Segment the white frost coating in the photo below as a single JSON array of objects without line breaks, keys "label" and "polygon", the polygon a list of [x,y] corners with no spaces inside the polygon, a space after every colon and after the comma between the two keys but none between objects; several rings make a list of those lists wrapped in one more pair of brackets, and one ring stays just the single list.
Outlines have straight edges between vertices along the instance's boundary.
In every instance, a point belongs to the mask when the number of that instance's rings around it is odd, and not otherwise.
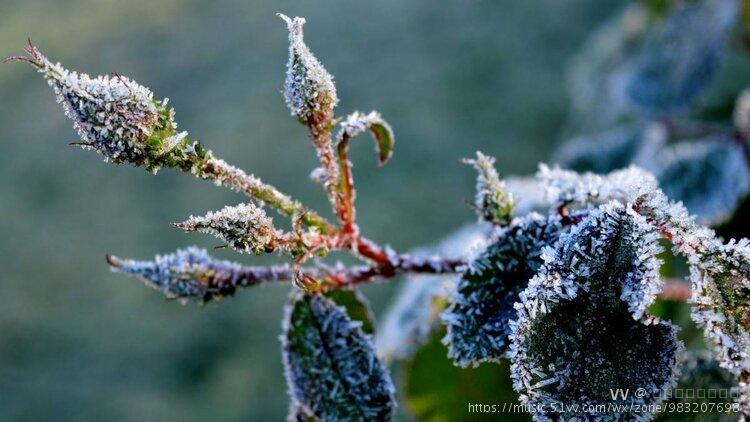
[{"label": "white frost coating", "polygon": [[561,169],[557,167],[551,168],[544,164],[540,164],[537,177],[546,188],[548,201],[556,205],[579,204],[593,204],[604,203],[610,200],[617,200],[627,203],[631,203],[641,196],[657,190],[657,183],[655,179],[650,173],[635,166],[631,166],[622,170],[617,170],[605,175],[599,175],[592,173],[585,173],[581,174],[571,171]]},{"label": "white frost coating", "polygon": [[263,209],[249,203],[236,206],[228,206],[218,211],[210,212],[203,216],[192,216],[184,222],[175,224],[175,226],[189,232],[197,231],[212,234],[224,240],[234,249],[240,252],[260,254],[273,251],[282,237],[282,233],[274,228],[272,218],[268,217]]},{"label": "white frost coating", "polygon": [[[515,389],[520,392],[522,403],[530,405],[550,405],[558,402],[557,392],[564,391],[568,394],[576,394],[577,389],[565,390],[568,382],[583,382],[589,376],[578,372],[587,369],[577,367],[576,372],[568,372],[565,356],[560,356],[551,368],[535,366],[538,354],[532,355],[528,345],[539,333],[531,328],[554,309],[566,309],[563,305],[577,299],[593,309],[616,309],[624,304],[632,318],[632,329],[650,333],[638,353],[649,353],[651,346],[660,347],[664,341],[665,350],[653,349],[654,355],[649,356],[650,369],[643,369],[642,387],[653,393],[644,398],[633,398],[634,403],[653,403],[663,400],[663,390],[676,384],[676,360],[680,347],[674,340],[674,328],[647,315],[646,308],[652,303],[659,288],[658,270],[660,263],[655,255],[661,251],[657,243],[659,237],[645,219],[620,203],[612,202],[591,210],[588,217],[561,237],[554,249],[550,247],[542,254],[545,263],[520,296],[520,302],[515,305],[519,318],[511,322],[510,345],[511,373]],[[622,318],[619,312],[587,315],[585,310],[580,310],[590,336],[607,331],[596,331],[597,324],[601,324],[600,330],[607,330],[607,318]],[[565,353],[573,353],[567,358],[578,361],[576,339],[564,330],[556,333],[569,344]],[[575,400],[580,403],[596,403],[596,398],[584,395]],[[612,301],[611,292],[616,292],[619,284],[622,305]],[[636,419],[648,419],[652,416],[646,412],[627,415]],[[599,367],[609,367],[597,356],[590,356]],[[617,278],[603,280],[601,275],[610,273]],[[603,378],[594,377],[590,382],[601,383]],[[545,411],[535,417],[542,420],[546,418]]]},{"label": "white frost coating", "polygon": [[547,200],[546,193],[546,189],[538,179],[534,177],[511,176],[503,179],[508,192],[513,197],[515,204],[515,214],[520,217],[533,211],[542,212],[547,212],[552,204]]},{"label": "white frost coating", "polygon": [[738,380],[738,400],[745,415],[750,414],[750,390],[747,385],[750,380],[750,334],[747,329],[750,323],[750,241],[746,238],[739,241],[731,241],[726,244],[717,244],[714,249],[703,252],[695,264],[691,265],[691,277],[693,292],[691,300],[693,307],[692,317],[696,324],[704,329],[705,335],[713,346],[720,365],[730,371]]},{"label": "white frost coating", "polygon": [[[454,289],[458,277],[454,275],[415,275],[407,277],[401,285],[389,308],[387,309],[376,333],[375,343],[378,354],[383,360],[406,359],[413,355],[417,348],[426,342],[438,322],[439,309],[434,309],[433,300],[440,298],[447,298]],[[466,257],[478,249],[488,238],[490,231],[489,226],[482,224],[474,224],[462,228],[439,244],[435,249],[442,256],[453,258]],[[416,250],[415,255],[420,256],[420,252]]]},{"label": "white frost coating", "polygon": [[70,71],[62,67],[60,63],[52,63],[33,46],[29,46],[29,51],[35,64],[56,93],[57,100],[63,107],[67,116],[74,121],[74,126],[85,143],[81,147],[94,149],[104,156],[105,160],[138,162],[145,160],[145,145],[142,141],[149,137],[157,124],[159,117],[152,93],[149,89],[123,76],[100,76],[93,78],[86,74]]},{"label": "white frost coating", "polygon": [[303,33],[304,18],[297,17],[291,18],[282,14],[278,14],[286,23],[289,30],[289,58],[284,86],[284,98],[292,114],[302,120],[312,119],[315,123],[326,119],[338,102],[335,85],[332,77],[312,53],[304,42]]}]

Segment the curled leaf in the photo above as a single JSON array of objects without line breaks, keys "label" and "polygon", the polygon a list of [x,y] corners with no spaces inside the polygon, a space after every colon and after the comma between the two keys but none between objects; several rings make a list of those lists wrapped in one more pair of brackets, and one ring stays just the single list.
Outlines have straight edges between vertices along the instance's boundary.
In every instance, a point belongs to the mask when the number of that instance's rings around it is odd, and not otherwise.
[{"label": "curled leaf", "polygon": [[525,217],[516,219],[506,228],[500,229],[487,246],[469,265],[459,282],[456,292],[451,296],[449,308],[442,314],[442,319],[447,328],[447,334],[443,341],[448,347],[448,354],[458,366],[477,366],[480,362],[497,361],[505,355],[508,344],[509,321],[515,317],[514,304],[529,281],[543,263],[541,254],[544,247],[555,242],[560,234],[561,228],[559,217],[553,216],[547,218],[533,212]]},{"label": "curled leaf", "polygon": [[[378,155],[378,162],[380,166],[385,165],[392,155],[395,142],[395,137],[392,129],[388,123],[383,119],[379,113],[375,111],[371,111],[368,115],[359,112],[355,112],[349,115],[340,124],[340,130],[338,134],[339,144],[339,149],[342,149],[342,143],[348,143],[350,139],[362,133],[367,130],[371,132],[375,141]],[[344,149],[348,145],[343,145]]]},{"label": "curled leaf", "polygon": [[317,294],[305,295],[295,293],[287,309],[284,322],[284,332],[281,338],[286,375],[294,408],[302,409],[305,414],[324,420],[382,420],[388,418],[395,407],[394,388],[387,370],[377,358],[369,337],[361,330],[361,323],[352,321],[343,309],[337,306],[329,299]]}]

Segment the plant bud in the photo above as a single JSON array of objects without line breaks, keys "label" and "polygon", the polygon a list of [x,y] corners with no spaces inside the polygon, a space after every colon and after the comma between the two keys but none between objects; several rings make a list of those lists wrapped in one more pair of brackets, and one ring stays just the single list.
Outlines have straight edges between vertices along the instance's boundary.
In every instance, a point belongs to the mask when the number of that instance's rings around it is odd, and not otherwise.
[{"label": "plant bud", "polygon": [[163,166],[178,167],[188,172],[200,161],[206,157],[207,152],[197,143],[190,144],[186,138],[187,132],[178,133],[174,117],[174,110],[168,107],[168,98],[157,102],[149,89],[121,75],[91,77],[85,74],[67,70],[58,63],[53,63],[30,42],[26,49],[28,57],[12,57],[11,60],[27,61],[38,69],[54,90],[68,117],[74,121],[74,126],[82,139],[81,148],[95,150],[107,160],[116,164],[128,162],[155,172]]},{"label": "plant bud", "polygon": [[249,253],[260,254],[273,252],[277,248],[282,237],[282,233],[274,228],[272,218],[268,217],[263,209],[249,203],[229,207],[198,217],[192,216],[184,222],[173,224],[177,227],[189,232],[202,232],[212,234],[227,242],[231,248],[243,253]]},{"label": "plant bud", "polygon": [[330,119],[334,108],[338,102],[335,85],[332,77],[315,57],[303,40],[303,26],[306,19],[298,17],[292,18],[282,14],[278,15],[287,23],[289,32],[289,58],[284,86],[284,97],[292,115],[296,116],[303,123],[317,125]]},{"label": "plant bud", "polygon": [[495,158],[477,152],[477,159],[464,159],[463,162],[472,165],[477,171],[475,205],[478,215],[481,220],[501,225],[509,224],[515,205],[513,197],[507,190],[504,183],[500,179],[498,174],[494,166]]}]

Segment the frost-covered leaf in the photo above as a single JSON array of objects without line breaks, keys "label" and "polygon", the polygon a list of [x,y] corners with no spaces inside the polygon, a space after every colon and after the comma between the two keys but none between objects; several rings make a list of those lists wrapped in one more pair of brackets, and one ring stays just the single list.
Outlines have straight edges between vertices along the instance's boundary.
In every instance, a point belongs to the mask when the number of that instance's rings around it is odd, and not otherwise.
[{"label": "frost-covered leaf", "polygon": [[[631,317],[625,306],[614,307],[582,295],[574,299],[562,301],[546,313],[540,313],[515,333],[519,351],[512,360],[512,370],[516,387],[522,393],[522,401],[529,405],[537,405],[542,415],[570,418],[575,416],[583,418],[586,413],[593,413],[597,420],[613,420],[648,417],[648,413],[642,410],[628,414],[627,407],[623,414],[613,410],[597,413],[590,407],[585,411],[582,405],[621,404],[653,404],[662,400],[665,389],[672,387],[676,371],[680,344],[676,337],[676,328],[664,322],[643,323]],[[613,399],[611,392],[620,389],[634,391],[642,388],[648,393],[640,398],[632,394],[623,400]],[[577,404],[581,406],[576,413],[569,408],[561,415],[554,412],[551,406],[560,403],[570,406]]]},{"label": "frost-covered leaf", "polygon": [[128,259],[122,259],[108,255],[107,259],[112,271],[137,277],[144,281],[147,285],[163,292],[167,298],[203,303],[233,295],[237,288],[254,285],[264,281],[288,279],[291,273],[286,267],[263,267],[245,267],[236,263],[215,259],[204,250],[193,246],[166,255],[157,255],[152,261],[139,261]]},{"label": "frost-covered leaf", "polygon": [[541,255],[543,248],[555,243],[561,231],[560,218],[554,215],[549,218],[534,213],[515,219],[508,227],[500,229],[489,245],[472,261],[460,280],[456,292],[452,295],[449,308],[442,314],[442,319],[447,328],[447,334],[444,340],[449,350],[448,356],[459,366],[477,365],[482,362],[500,360],[506,351],[508,343],[509,321],[515,317],[514,303],[518,300],[518,295],[543,263]]},{"label": "frost-covered leaf", "polygon": [[[454,290],[458,277],[454,275],[411,275],[405,279],[385,313],[376,336],[376,346],[379,356],[387,361],[394,359],[404,359],[409,357],[430,338],[439,323],[439,314],[444,308],[450,293]],[[441,242],[434,250],[442,256],[452,258],[464,258],[471,254],[478,246],[486,241],[490,231],[489,225],[481,224],[473,224],[460,229]],[[422,255],[426,252],[415,251],[414,256]]]},{"label": "frost-covered leaf", "polygon": [[[511,323],[510,346],[511,370],[515,388],[522,394],[521,401],[540,409],[538,416],[555,414],[550,408],[554,403],[589,405],[612,403],[611,389],[645,389],[647,393],[644,397],[629,396],[620,403],[652,404],[662,400],[663,390],[673,384],[681,345],[675,335],[675,327],[646,315],[646,308],[652,303],[659,288],[658,234],[640,217],[621,204],[613,202],[593,210],[586,219],[561,236],[555,249],[548,248],[543,255],[545,263],[520,296],[521,302],[516,307],[519,317]],[[597,418],[647,417],[648,413],[620,414],[614,413],[595,414]],[[581,406],[577,412],[568,410],[562,417],[585,417],[588,412]]]},{"label": "frost-covered leaf", "polygon": [[505,225],[509,223],[512,217],[515,206],[515,202],[511,193],[508,192],[504,182],[500,180],[499,176],[494,166],[495,161],[494,157],[486,156],[477,150],[476,159],[464,159],[463,162],[472,166],[476,169],[478,173],[476,181],[474,206],[481,221],[485,221],[500,225]]},{"label": "frost-covered leaf", "polygon": [[659,22],[650,32],[642,50],[629,65],[630,69],[625,82],[625,88],[631,100],[644,112],[650,114],[661,114],[684,110],[708,84],[716,69],[726,40],[736,20],[739,10],[738,0],[702,0],[678,4],[668,13],[663,22]]},{"label": "frost-covered leaf", "polygon": [[662,162],[657,177],[664,192],[671,200],[683,202],[691,214],[696,215],[700,223],[715,225],[727,220],[750,189],[750,170],[742,148],[728,136],[691,141],[685,141],[665,149],[662,154]]},{"label": "frost-covered leaf", "polygon": [[[464,368],[456,367],[451,360],[446,357],[446,349],[440,340],[445,331],[442,330],[433,334],[429,341],[416,352],[413,358],[403,363],[404,381],[403,393],[405,406],[417,421],[442,421],[481,420],[526,421],[530,419],[528,414],[520,410],[501,412],[503,403],[518,405],[518,394],[513,390],[509,375],[508,363],[504,361],[498,364],[485,365],[475,368]],[[484,409],[470,412],[468,404],[496,405],[496,412],[481,413]]]},{"label": "frost-covered leaf", "polygon": [[339,288],[341,289],[335,289],[325,293],[325,296],[332,300],[336,305],[344,307],[347,315],[354,320],[362,323],[361,327],[364,333],[372,335],[374,332],[374,316],[367,300],[364,295],[361,294],[359,290],[355,289]]},{"label": "frost-covered leaf", "polygon": [[750,388],[747,384],[750,380],[750,243],[746,238],[738,242],[732,241],[726,244],[719,245],[703,254],[691,267],[691,279],[693,286],[693,318],[698,325],[703,328],[717,355],[720,364],[736,376],[739,382],[740,402],[746,415],[750,415]]},{"label": "frost-covered leaf", "polygon": [[369,336],[362,331],[360,322],[352,321],[341,307],[336,306],[331,300],[319,295],[304,295],[295,293],[285,315],[282,348],[286,375],[291,396],[294,403],[292,409],[301,409],[304,413],[325,420],[380,420],[389,418],[395,406],[394,388],[387,370],[377,358]]},{"label": "frost-covered leaf", "polygon": [[359,112],[355,112],[347,116],[345,120],[341,122],[341,128],[338,134],[339,141],[345,140],[347,142],[352,138],[362,133],[367,130],[371,132],[376,143],[376,147],[378,154],[378,162],[380,166],[385,165],[392,155],[395,142],[395,136],[391,127],[381,116],[378,112],[373,111],[368,114],[364,114]]},{"label": "frost-covered leaf", "polygon": [[554,161],[564,168],[580,172],[607,173],[634,164],[643,167],[649,167],[659,149],[665,141],[665,130],[659,125],[630,124],[590,135],[576,137],[565,142],[558,151]]}]

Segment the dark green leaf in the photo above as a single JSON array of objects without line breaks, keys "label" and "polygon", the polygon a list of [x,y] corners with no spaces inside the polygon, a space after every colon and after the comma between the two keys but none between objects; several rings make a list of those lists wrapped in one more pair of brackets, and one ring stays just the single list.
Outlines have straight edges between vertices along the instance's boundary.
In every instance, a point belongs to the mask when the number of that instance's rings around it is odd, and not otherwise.
[{"label": "dark green leaf", "polygon": [[293,401],[292,409],[325,420],[376,420],[388,419],[395,407],[394,390],[388,371],[377,358],[369,336],[362,331],[360,322],[353,322],[341,307],[336,306],[331,300],[320,295],[304,295],[295,293],[286,313],[282,346],[286,375]]}]

